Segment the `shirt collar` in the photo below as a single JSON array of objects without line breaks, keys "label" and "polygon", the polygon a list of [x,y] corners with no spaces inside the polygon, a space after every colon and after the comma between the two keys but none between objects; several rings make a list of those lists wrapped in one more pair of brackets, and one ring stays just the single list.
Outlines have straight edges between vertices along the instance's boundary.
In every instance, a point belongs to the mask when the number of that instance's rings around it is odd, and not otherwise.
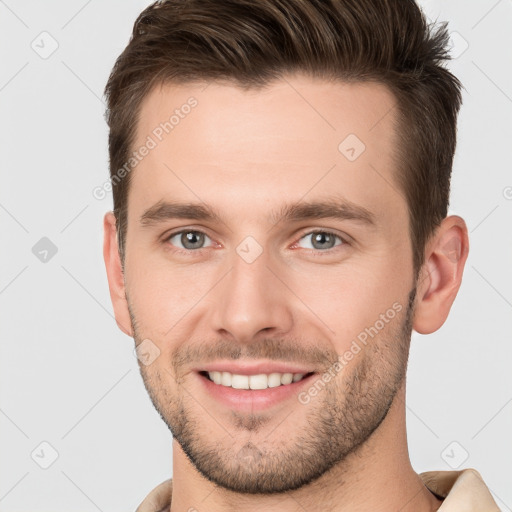
[{"label": "shirt collar", "polygon": [[443,503],[437,512],[500,512],[500,510],[483,480],[480,474],[474,469],[470,468],[459,471],[436,471],[424,472],[419,475],[426,487],[435,494],[444,498]]}]

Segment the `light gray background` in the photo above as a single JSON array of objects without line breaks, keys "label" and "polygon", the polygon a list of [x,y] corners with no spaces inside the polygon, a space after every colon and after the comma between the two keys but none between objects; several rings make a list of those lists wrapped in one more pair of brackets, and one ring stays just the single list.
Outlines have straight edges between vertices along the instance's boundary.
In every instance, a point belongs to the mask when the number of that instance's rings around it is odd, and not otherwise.
[{"label": "light gray background", "polygon": [[[102,91],[115,60],[127,42],[136,16],[149,3],[142,0],[0,1],[0,115],[1,165],[0,218],[3,234],[0,255],[1,394],[0,421],[1,434],[0,511],[132,511],[149,490],[172,474],[171,436],[146,396],[133,352],[133,341],[120,332],[114,323],[102,257],[102,216],[111,206],[111,199],[96,200],[91,191],[108,178],[107,138]],[[416,471],[470,467],[478,468],[503,510],[512,510],[512,345],[511,341],[512,279],[512,176],[509,157],[512,134],[512,0],[423,0],[421,4],[431,19],[449,20],[457,57],[449,66],[466,87],[460,119],[458,146],[454,167],[451,212],[465,217],[470,231],[471,249],[461,289],[448,321],[440,331],[427,337],[414,335],[408,377],[408,425],[411,460]],[[45,236],[59,249],[43,263],[31,250]],[[52,448],[40,444],[47,441],[59,456],[46,470],[39,465],[52,463]],[[46,55],[57,41],[55,53]]]}]

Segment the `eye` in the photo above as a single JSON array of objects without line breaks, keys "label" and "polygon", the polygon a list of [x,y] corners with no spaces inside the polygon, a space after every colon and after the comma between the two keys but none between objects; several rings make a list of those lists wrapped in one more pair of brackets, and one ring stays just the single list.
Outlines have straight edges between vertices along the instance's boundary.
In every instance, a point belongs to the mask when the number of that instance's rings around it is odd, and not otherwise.
[{"label": "eye", "polygon": [[[199,231],[191,230],[185,230],[170,235],[166,241],[180,249],[191,250],[200,249],[211,245],[212,240],[204,233]],[[205,245],[205,240],[211,242],[208,245]]]},{"label": "eye", "polygon": [[314,231],[302,237],[297,243],[298,246],[308,249],[325,250],[331,249],[336,246],[341,245],[345,243],[340,236],[330,232],[324,231]]}]

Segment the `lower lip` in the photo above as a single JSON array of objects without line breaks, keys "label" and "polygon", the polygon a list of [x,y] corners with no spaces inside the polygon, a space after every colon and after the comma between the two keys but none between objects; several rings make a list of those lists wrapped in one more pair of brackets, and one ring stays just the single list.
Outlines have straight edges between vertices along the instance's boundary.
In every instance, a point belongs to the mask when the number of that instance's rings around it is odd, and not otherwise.
[{"label": "lower lip", "polygon": [[263,410],[279,404],[294,397],[298,400],[297,396],[301,388],[307,385],[311,381],[315,374],[311,374],[300,381],[261,390],[254,390],[238,389],[216,384],[207,377],[199,373],[196,373],[208,393],[217,400],[231,409],[243,412],[251,412]]}]

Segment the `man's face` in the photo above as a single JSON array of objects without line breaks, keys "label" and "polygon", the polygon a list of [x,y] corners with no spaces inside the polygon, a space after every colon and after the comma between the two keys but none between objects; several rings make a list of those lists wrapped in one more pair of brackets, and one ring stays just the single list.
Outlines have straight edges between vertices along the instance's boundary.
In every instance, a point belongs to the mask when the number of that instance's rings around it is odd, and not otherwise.
[{"label": "man's face", "polygon": [[[151,364],[140,363],[142,376],[153,403],[196,468],[213,482],[238,492],[283,492],[313,481],[364,443],[384,418],[404,378],[410,334],[414,283],[407,207],[396,180],[393,96],[383,85],[330,83],[301,77],[288,77],[263,89],[245,91],[228,84],[165,86],[154,89],[142,105],[134,150],[147,143],[149,136],[157,142],[132,172],[128,206],[125,270],[126,293],[136,341],[161,352]],[[177,110],[172,129],[157,128]],[[265,389],[236,389],[248,386]]]}]

